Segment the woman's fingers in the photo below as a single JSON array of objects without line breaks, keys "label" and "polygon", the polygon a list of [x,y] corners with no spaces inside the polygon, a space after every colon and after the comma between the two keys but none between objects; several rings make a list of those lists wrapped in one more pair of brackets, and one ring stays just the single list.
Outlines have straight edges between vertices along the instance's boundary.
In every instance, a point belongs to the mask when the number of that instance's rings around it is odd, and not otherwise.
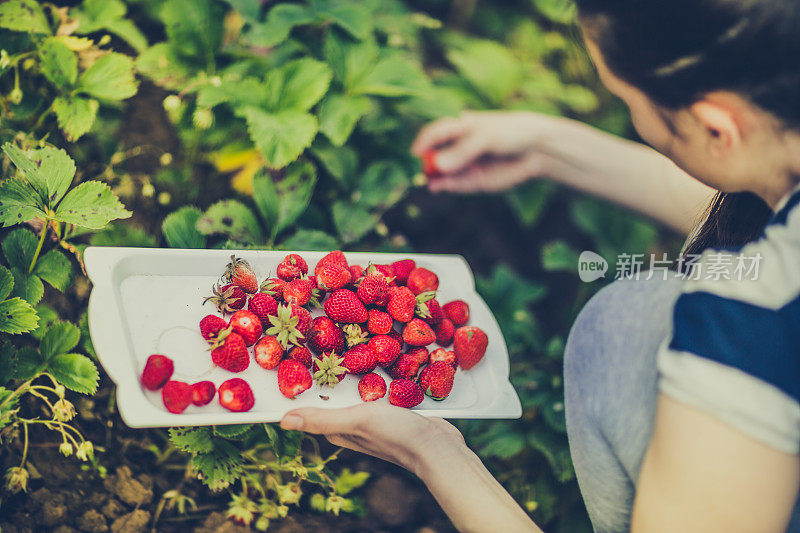
[{"label": "woman's fingers", "polygon": [[281,421],[281,428],[299,430],[315,434],[353,434],[358,430],[365,414],[361,405],[347,408],[337,409],[303,408],[294,410],[286,414]]},{"label": "woman's fingers", "polygon": [[440,173],[447,174],[456,173],[466,168],[483,155],[488,153],[489,141],[484,132],[473,132],[463,136],[452,144],[436,152],[435,160],[435,164]]},{"label": "woman's fingers", "polygon": [[467,119],[461,117],[457,118],[450,117],[437,120],[423,127],[419,133],[411,148],[412,153],[420,158],[426,151],[435,149],[441,145],[456,139],[469,131],[469,124]]},{"label": "woman's fingers", "polygon": [[548,157],[540,154],[535,154],[530,156],[511,160],[503,160],[490,163],[474,165],[459,173],[434,178],[429,181],[428,185],[430,192],[448,192],[465,194],[483,192],[499,192],[507,190],[531,178],[542,175]]}]

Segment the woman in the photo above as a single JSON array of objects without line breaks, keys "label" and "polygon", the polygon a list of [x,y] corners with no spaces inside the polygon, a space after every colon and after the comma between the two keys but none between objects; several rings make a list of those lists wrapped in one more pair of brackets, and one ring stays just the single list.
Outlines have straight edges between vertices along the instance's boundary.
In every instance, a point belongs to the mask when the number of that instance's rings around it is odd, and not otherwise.
[{"label": "woman", "polygon": [[[578,0],[585,43],[606,86],[628,104],[636,130],[657,151],[611,137],[572,121],[525,113],[476,113],[432,123],[421,132],[413,148],[418,155],[436,148],[436,164],[444,175],[430,184],[432,191],[469,192],[504,190],[533,177],[545,176],[633,208],[685,233],[693,228],[699,208],[720,190],[702,227],[693,235],[687,251],[708,249],[695,269],[703,267],[714,257],[735,260],[746,255],[764,255],[760,275],[745,279],[624,281],[605,288],[586,306],[570,334],[565,361],[568,434],[581,490],[596,531],[673,532],[763,532],[800,531],[796,508],[800,478],[800,298],[800,193],[796,193],[800,166],[800,4],[794,0]],[[386,405],[366,404],[342,410],[297,409],[284,418],[282,426],[325,435],[335,444],[380,457],[410,469],[422,479],[458,528],[465,531],[535,531],[539,530],[483,466],[450,424]]]}]

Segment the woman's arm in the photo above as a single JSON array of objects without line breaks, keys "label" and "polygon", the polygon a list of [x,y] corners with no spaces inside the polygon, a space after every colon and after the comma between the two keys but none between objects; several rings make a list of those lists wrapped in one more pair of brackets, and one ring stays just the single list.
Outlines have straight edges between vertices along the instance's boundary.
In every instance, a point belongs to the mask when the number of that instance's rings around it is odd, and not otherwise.
[{"label": "woman's arm", "polygon": [[672,533],[678,531],[688,533],[781,533],[785,531],[797,499],[800,476],[800,460],[797,455],[783,453],[750,438],[733,428],[694,408],[661,394],[657,411],[655,430],[640,471],[632,522],[632,533]]},{"label": "woman's arm", "polygon": [[437,150],[435,161],[443,176],[431,180],[430,190],[468,193],[506,190],[531,178],[544,177],[611,201],[649,216],[683,233],[688,233],[695,226],[714,191],[689,176],[668,159],[647,146],[616,137],[574,120],[528,112],[468,112],[457,118],[442,119],[423,128],[411,149],[418,155],[430,150]]},{"label": "woman's arm", "polygon": [[458,430],[442,419],[430,419],[408,410],[384,404],[367,403],[344,409],[301,408],[287,414],[281,422],[283,429],[295,429],[326,436],[333,444],[345,447],[390,461],[415,473],[426,485],[457,528],[465,532],[537,532],[541,531],[498,482],[492,476],[473,452],[469,450]]}]

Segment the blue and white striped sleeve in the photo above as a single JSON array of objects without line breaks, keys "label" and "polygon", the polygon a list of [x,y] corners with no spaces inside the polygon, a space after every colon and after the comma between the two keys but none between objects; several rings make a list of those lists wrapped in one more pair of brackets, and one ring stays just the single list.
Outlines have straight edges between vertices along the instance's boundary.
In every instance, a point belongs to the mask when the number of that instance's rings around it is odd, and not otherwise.
[{"label": "blue and white striped sleeve", "polygon": [[702,410],[753,438],[781,451],[794,454],[800,452],[800,207],[800,193],[796,193],[766,228],[762,238],[744,247],[738,252],[706,251],[698,262],[701,274],[722,252],[735,263],[739,257],[761,257],[758,276],[740,279],[707,279],[703,276],[685,281],[685,288],[675,304],[672,335],[663,344],[658,356],[659,384],[661,392],[681,402]]}]

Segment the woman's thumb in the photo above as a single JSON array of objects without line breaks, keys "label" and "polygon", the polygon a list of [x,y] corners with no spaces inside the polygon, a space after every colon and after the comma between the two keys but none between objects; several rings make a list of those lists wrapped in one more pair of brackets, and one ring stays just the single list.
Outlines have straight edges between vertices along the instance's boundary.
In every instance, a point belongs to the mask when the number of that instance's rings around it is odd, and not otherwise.
[{"label": "woman's thumb", "polygon": [[444,174],[449,174],[459,172],[471,164],[482,155],[486,152],[486,146],[484,141],[479,137],[470,135],[463,138],[457,142],[438,151],[435,156],[435,164],[437,169]]}]

